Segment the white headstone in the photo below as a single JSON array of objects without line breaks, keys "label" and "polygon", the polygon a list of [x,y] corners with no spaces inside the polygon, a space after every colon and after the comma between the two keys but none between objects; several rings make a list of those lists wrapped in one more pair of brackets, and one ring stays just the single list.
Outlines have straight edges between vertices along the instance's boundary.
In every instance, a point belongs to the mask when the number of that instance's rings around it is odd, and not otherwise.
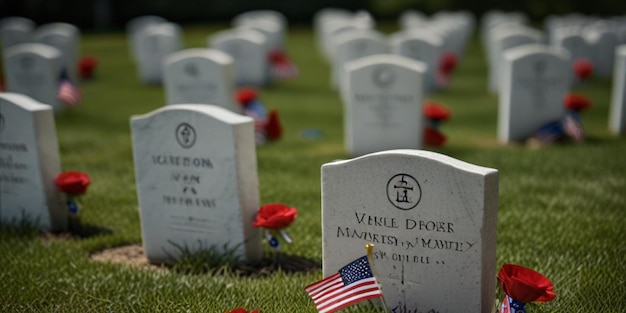
[{"label": "white headstone", "polygon": [[314,26],[318,49],[328,59],[329,54],[328,45],[328,36],[330,29],[329,29],[333,24],[337,24],[337,21],[343,21],[342,25],[351,24],[349,21],[352,19],[353,14],[349,11],[343,9],[329,8],[324,8],[317,12],[314,17]]},{"label": "white headstone", "polygon": [[502,83],[499,95],[498,130],[498,138],[501,143],[507,143],[515,141],[524,141],[535,133],[540,127],[549,122],[561,119],[566,112],[562,101],[571,87],[569,55],[563,50],[555,50],[543,45],[525,45],[505,51],[504,58]]},{"label": "white headstone", "polygon": [[0,20],[0,40],[2,43],[2,49],[5,50],[5,49],[18,44],[27,43],[30,39],[32,32],[35,28],[35,24],[32,20],[22,17],[8,17]]},{"label": "white headstone", "polygon": [[67,229],[67,209],[62,203],[62,199],[53,180],[61,171],[58,145],[53,112],[50,106],[38,102],[24,95],[12,93],[0,93],[0,219],[6,222],[15,222],[26,221],[32,223],[36,226],[49,231],[62,231]]},{"label": "white headstone", "polygon": [[442,55],[443,43],[442,39],[438,36],[428,32],[415,30],[417,31],[405,31],[391,36],[391,53],[403,56],[423,62],[427,65],[425,77],[425,90],[432,90],[437,87],[436,76],[439,67],[440,59]]},{"label": "white headstone", "polygon": [[253,23],[258,20],[271,20],[279,24],[283,30],[287,28],[288,22],[286,16],[278,11],[266,9],[267,10],[257,10],[247,11],[237,15],[232,19],[232,24],[235,26],[240,26],[238,25]]},{"label": "white headstone", "polygon": [[429,20],[427,16],[423,12],[414,10],[406,10],[401,13],[398,19],[398,22],[401,29],[406,30],[412,29],[414,28],[418,28],[427,24]]},{"label": "white headstone", "polygon": [[35,43],[18,44],[10,48],[5,51],[4,66],[4,74],[7,86],[7,91],[27,95],[40,102],[52,106],[55,111],[60,111],[62,108],[57,98],[60,78],[62,67],[62,57],[60,51],[52,46]]},{"label": "white headstone", "polygon": [[335,55],[335,42],[337,37],[345,33],[357,30],[365,30],[358,25],[354,23],[352,18],[345,20],[341,19],[337,20],[332,20],[326,23],[324,26],[322,37],[322,51],[327,60],[332,64]]},{"label": "white headstone", "polygon": [[63,68],[66,73],[69,80],[75,84],[79,83],[77,66],[80,55],[80,31],[76,26],[65,23],[53,23],[40,26],[33,34],[33,41],[51,46],[56,48],[61,52]]},{"label": "white headstone", "polygon": [[577,27],[563,27],[556,30],[550,42],[551,46],[567,50],[570,54],[572,60],[575,60],[583,58],[589,59],[591,62],[591,49],[589,44],[585,38]]},{"label": "white headstone", "polygon": [[393,150],[371,154],[351,160],[333,162],[322,165],[322,239],[324,276],[330,275],[349,262],[364,254],[366,243],[374,243],[373,257],[375,270],[390,312],[458,312],[493,313],[496,282],[496,231],[498,204],[498,170],[477,166],[437,153],[418,150]]},{"label": "white headstone", "polygon": [[261,32],[251,29],[240,29],[238,30],[230,30],[219,32],[209,37],[208,42],[209,47],[225,52],[233,58],[235,66],[235,83],[239,86],[248,86],[263,87],[270,83],[271,75],[268,57],[269,51],[269,46],[266,36]]},{"label": "white headstone", "polygon": [[136,37],[143,30],[147,27],[151,25],[156,25],[169,22],[166,19],[159,16],[148,15],[136,17],[127,22],[126,26],[126,30],[128,38],[128,42],[131,49],[131,54],[133,58],[137,58],[139,49],[138,46],[139,42]]},{"label": "white headstone", "polygon": [[422,103],[424,99],[423,81],[426,70],[426,66],[421,62],[400,56],[399,55],[374,55],[356,60],[346,65],[347,73],[347,83],[344,119],[344,132],[346,148],[350,155],[360,155],[383,150],[403,148],[416,149],[421,148],[422,144],[423,124]]},{"label": "white headstone", "polygon": [[139,31],[149,25],[159,24],[169,22],[164,18],[159,16],[151,15],[146,15],[142,16],[136,17],[127,22],[126,27],[126,31],[129,33],[134,33]]},{"label": "white headstone", "polygon": [[167,262],[180,256],[181,251],[174,246],[186,247],[191,251],[210,248],[234,250],[236,256],[249,260],[259,260],[262,251],[260,232],[251,226],[259,205],[259,196],[253,119],[213,105],[203,105],[183,104],[163,107],[148,114],[131,118],[132,140],[144,251],[151,262]]},{"label": "white headstone", "polygon": [[348,62],[372,55],[389,53],[389,44],[386,39],[381,33],[371,30],[353,30],[337,36],[334,40],[334,54],[331,82],[331,86],[342,88],[341,84],[345,76],[345,66]]},{"label": "white headstone", "polygon": [[255,19],[249,19],[239,20],[238,24],[236,24],[236,27],[242,29],[253,29],[259,31],[264,34],[267,40],[267,44],[271,50],[277,50],[282,51],[285,46],[285,30],[282,25],[280,21],[274,18],[267,18],[259,17]]},{"label": "white headstone", "polygon": [[494,93],[498,92],[501,79],[503,65],[503,54],[509,49],[528,44],[539,44],[542,40],[542,34],[538,31],[529,28],[525,26],[521,26],[518,28],[511,28],[498,32],[493,35],[492,44],[493,46],[491,58],[489,61],[489,91]]},{"label": "white headstone", "polygon": [[626,133],[626,45],[621,45],[616,48],[615,57],[615,67],[613,77],[613,85],[611,105],[609,121],[609,127],[612,132],[618,134],[622,134]]},{"label": "white headstone", "polygon": [[551,46],[560,49],[566,50],[570,55],[571,78],[573,83],[580,83],[581,81],[576,75],[574,66],[577,61],[586,60],[593,63],[592,53],[592,49],[586,38],[582,34],[578,27],[569,26],[567,27],[562,27],[554,30],[551,39]]},{"label": "white headstone", "polygon": [[135,58],[138,67],[138,71],[140,79],[143,83],[157,85],[162,83],[163,77],[163,63],[167,55],[182,49],[182,31],[179,25],[172,23],[149,24],[133,38],[136,42],[137,54]]},{"label": "white headstone", "polygon": [[598,28],[598,29],[592,27],[589,29],[585,30],[585,35],[590,46],[594,69],[594,74],[603,77],[609,77],[613,74],[615,49],[618,45],[618,38],[616,33],[611,29]]},{"label": "white headstone", "polygon": [[204,104],[213,104],[237,113],[241,113],[241,108],[234,102],[234,63],[232,57],[222,51],[211,49],[194,48],[183,50],[170,54],[166,59],[164,65],[164,84],[167,104],[181,104],[185,103]]}]

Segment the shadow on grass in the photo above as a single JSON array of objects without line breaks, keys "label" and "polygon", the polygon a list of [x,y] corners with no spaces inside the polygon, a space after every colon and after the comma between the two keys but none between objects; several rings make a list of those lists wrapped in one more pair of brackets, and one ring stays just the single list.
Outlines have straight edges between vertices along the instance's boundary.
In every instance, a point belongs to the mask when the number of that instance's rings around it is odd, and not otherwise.
[{"label": "shadow on grass", "polygon": [[79,220],[70,218],[68,229],[69,231],[68,233],[69,237],[74,238],[82,239],[94,237],[96,236],[112,234],[112,230],[104,227],[86,223],[83,223]]},{"label": "shadow on grass", "polygon": [[276,272],[280,271],[291,274],[312,272],[318,270],[322,267],[320,263],[303,257],[292,255],[281,255],[276,261],[266,257],[257,263],[251,265],[241,266],[237,269],[241,275],[249,277],[263,277],[268,276]]},{"label": "shadow on grass", "polygon": [[38,227],[39,223],[27,218],[23,218],[19,220],[5,221],[0,221],[0,234],[22,237],[35,237],[39,236],[50,239],[70,240],[71,239],[81,239],[110,234],[113,231],[107,228],[95,225],[82,223],[79,219],[70,218],[68,221],[68,227],[67,231],[53,232],[42,230]]},{"label": "shadow on grass", "polygon": [[114,247],[90,253],[90,259],[101,262],[127,265],[142,269],[171,271],[179,274],[188,275],[233,276],[256,278],[268,277],[278,272],[292,274],[312,272],[321,269],[321,263],[300,256],[285,254],[281,254],[279,258],[264,257],[257,262],[239,262],[227,254],[216,254],[210,249],[206,249],[185,254],[179,257],[175,263],[159,262],[150,262],[145,255],[142,245],[138,244]]}]

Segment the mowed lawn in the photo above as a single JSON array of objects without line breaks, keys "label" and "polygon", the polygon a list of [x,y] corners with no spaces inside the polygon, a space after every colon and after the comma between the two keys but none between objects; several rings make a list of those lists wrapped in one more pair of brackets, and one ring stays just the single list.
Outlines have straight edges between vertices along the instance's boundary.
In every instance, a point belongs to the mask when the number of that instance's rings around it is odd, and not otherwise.
[{"label": "mowed lawn", "polygon": [[[130,137],[129,117],[146,113],[164,105],[164,93],[161,87],[143,85],[139,82],[126,37],[122,32],[107,33],[83,33],[81,54],[96,56],[100,62],[95,80],[83,83],[84,102],[58,116],[56,122],[63,170],[87,171],[93,181],[82,200],[81,222],[89,234],[78,236],[41,234],[23,227],[0,227],[0,312],[221,312],[240,307],[265,313],[317,312],[304,290],[305,286],[322,278],[320,269],[311,272],[291,273],[280,271],[265,275],[239,277],[231,273],[188,275],[165,269],[158,271],[92,261],[88,255],[106,248],[142,243]],[[564,143],[549,147],[499,146],[496,139],[498,97],[487,93],[486,62],[477,37],[472,39],[448,89],[428,97],[451,108],[452,118],[441,127],[449,138],[445,146],[433,150],[468,162],[497,169],[501,172],[497,236],[497,264],[512,263],[536,269],[553,281],[557,295],[553,302],[530,307],[530,312],[623,312],[626,305],[626,139],[608,133],[608,117],[611,89],[611,79],[597,78],[575,90],[589,97],[594,105],[581,116],[588,138],[583,144]],[[288,51],[301,71],[296,80],[275,83],[260,92],[260,99],[266,107],[278,109],[284,128],[282,140],[257,148],[261,203],[280,202],[298,208],[298,218],[288,230],[295,242],[283,250],[288,254],[321,263],[320,165],[334,160],[348,158],[343,145],[342,106],[338,92],[330,89],[330,68],[318,52],[313,32],[305,26],[289,29]],[[192,25],[184,28],[186,48],[205,47],[207,36],[228,25]],[[320,130],[321,138],[304,138],[302,132],[309,129]],[[347,312],[377,312],[371,306],[359,305]],[[396,26],[388,25],[385,31],[394,31]]]}]

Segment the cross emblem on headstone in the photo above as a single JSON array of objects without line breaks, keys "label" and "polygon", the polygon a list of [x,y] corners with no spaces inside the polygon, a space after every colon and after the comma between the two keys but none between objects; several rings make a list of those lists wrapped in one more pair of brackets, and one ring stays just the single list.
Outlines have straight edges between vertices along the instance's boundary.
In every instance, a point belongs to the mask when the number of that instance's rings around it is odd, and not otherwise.
[{"label": "cross emblem on headstone", "polygon": [[196,133],[193,127],[190,125],[186,123],[183,123],[179,124],[176,130],[176,138],[178,142],[181,146],[185,148],[189,148],[194,145],[196,138]]}]

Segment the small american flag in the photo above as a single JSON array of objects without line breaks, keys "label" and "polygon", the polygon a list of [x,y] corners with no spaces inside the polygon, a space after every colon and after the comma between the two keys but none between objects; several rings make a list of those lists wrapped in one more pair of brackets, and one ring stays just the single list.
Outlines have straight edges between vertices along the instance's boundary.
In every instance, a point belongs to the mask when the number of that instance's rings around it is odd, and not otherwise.
[{"label": "small american flag", "polygon": [[551,144],[557,140],[561,137],[564,131],[560,121],[554,121],[544,125],[536,131],[533,137],[543,144]]},{"label": "small american flag", "polygon": [[289,62],[289,63],[274,65],[272,69],[272,74],[274,78],[281,80],[285,80],[297,77],[299,72],[298,69],[293,63]]},{"label": "small american flag", "polygon": [[565,117],[563,123],[563,128],[565,133],[577,142],[583,141],[584,137],[584,133],[582,125],[578,116],[576,113],[572,112]]},{"label": "small american flag", "polygon": [[361,301],[374,298],[383,297],[382,291],[376,279],[373,275],[367,257],[363,256],[340,269],[337,273],[330,276],[320,281],[305,287],[306,291],[313,300],[319,313],[331,313]]},{"label": "small american flag", "polygon": [[77,106],[81,99],[81,94],[79,89],[75,86],[67,79],[62,79],[58,89],[57,98],[64,103],[71,107]]},{"label": "small american flag", "polygon": [[525,313],[525,307],[524,303],[515,300],[506,294],[500,309],[498,313]]}]

